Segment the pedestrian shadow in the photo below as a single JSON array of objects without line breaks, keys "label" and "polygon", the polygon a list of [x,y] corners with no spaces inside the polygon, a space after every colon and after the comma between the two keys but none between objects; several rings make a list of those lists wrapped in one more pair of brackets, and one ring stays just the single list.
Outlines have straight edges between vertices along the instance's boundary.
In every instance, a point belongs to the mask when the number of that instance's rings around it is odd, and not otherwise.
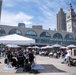
[{"label": "pedestrian shadow", "polygon": [[42,64],[42,65],[45,69],[38,70],[40,71],[38,72],[45,73],[63,73],[67,71],[64,71],[60,69],[59,69],[53,65],[51,64]]},{"label": "pedestrian shadow", "polygon": [[32,70],[27,72],[23,71],[23,68],[18,68],[16,71],[16,73],[24,73],[35,74],[39,74],[40,72],[36,69],[30,69]]},{"label": "pedestrian shadow", "polygon": [[17,69],[16,72],[17,73],[23,73],[23,68],[21,67]]},{"label": "pedestrian shadow", "polygon": [[[53,65],[51,64],[37,64],[31,69],[33,70],[27,73],[37,73],[35,72],[40,73],[65,73],[67,71],[64,71],[60,69],[59,69]],[[25,73],[27,72],[23,72],[23,68],[20,68],[16,70],[16,73]]]}]

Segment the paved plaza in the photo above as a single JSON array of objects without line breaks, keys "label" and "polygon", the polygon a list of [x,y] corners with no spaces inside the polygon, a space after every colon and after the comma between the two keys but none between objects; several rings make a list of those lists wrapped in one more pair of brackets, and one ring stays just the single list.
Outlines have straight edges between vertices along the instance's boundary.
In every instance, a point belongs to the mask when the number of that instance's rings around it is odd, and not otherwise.
[{"label": "paved plaza", "polygon": [[4,58],[1,58],[0,61],[1,61],[0,68],[0,75],[76,75],[76,67],[72,66],[70,67],[65,64],[61,64],[61,59],[59,58],[60,59],[51,58],[43,56],[36,56],[35,59],[36,66],[33,68],[36,69],[40,72],[38,74],[30,73],[23,72],[23,71],[19,69],[18,71],[18,69],[14,69],[14,68],[10,70],[5,70],[6,63],[5,65],[4,63]]}]

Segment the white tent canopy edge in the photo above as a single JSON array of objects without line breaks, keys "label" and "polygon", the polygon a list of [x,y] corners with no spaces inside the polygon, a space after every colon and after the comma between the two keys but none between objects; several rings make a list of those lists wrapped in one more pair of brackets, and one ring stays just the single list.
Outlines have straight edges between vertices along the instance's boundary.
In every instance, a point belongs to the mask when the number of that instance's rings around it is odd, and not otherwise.
[{"label": "white tent canopy edge", "polygon": [[23,45],[28,44],[35,43],[35,40],[27,37],[25,37],[21,35],[16,34],[12,34],[12,35],[1,36],[0,39],[0,44],[10,44]]}]

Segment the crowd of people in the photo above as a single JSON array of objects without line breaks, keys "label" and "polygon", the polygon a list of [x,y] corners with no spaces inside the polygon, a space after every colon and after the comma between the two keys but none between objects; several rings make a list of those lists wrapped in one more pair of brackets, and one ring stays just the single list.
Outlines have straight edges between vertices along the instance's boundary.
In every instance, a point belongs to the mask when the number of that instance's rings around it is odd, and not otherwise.
[{"label": "crowd of people", "polygon": [[[36,51],[31,49],[26,50],[22,50],[21,48],[15,50],[10,48],[9,48],[4,52],[5,53],[1,55],[4,55],[6,57],[4,61],[6,64],[12,63],[11,64],[12,66],[17,68],[21,67],[25,68],[23,67],[27,64],[31,66],[34,62],[34,58],[35,58],[34,54],[36,54]],[[42,56],[47,56],[56,58],[60,58],[61,56],[62,60],[61,58],[61,63],[65,63],[63,62],[68,61],[68,65],[72,64],[71,63],[70,61],[72,54],[72,48],[67,48],[65,51],[64,49],[58,50],[51,50],[53,51],[45,50],[39,50],[39,53],[37,50],[37,54],[41,55]]]},{"label": "crowd of people", "polygon": [[30,67],[34,62],[34,59],[35,57],[33,52],[30,48],[27,52],[27,50],[21,50],[21,48],[17,49],[19,50],[8,49],[6,52],[6,57],[7,57],[4,62],[7,64],[11,63],[12,66],[17,68],[22,67],[24,68],[27,63]]},{"label": "crowd of people", "polygon": [[68,47],[70,48],[56,50],[51,50],[50,52],[47,50],[43,50],[38,53],[42,56],[47,56],[55,58],[60,58],[61,56],[61,63],[67,63],[69,65],[67,66],[76,65],[76,59],[75,57],[73,61],[72,54],[72,50],[73,48]]},{"label": "crowd of people", "polygon": [[59,58],[61,54],[61,51],[59,50],[49,50],[51,51],[47,50],[41,50],[43,51],[39,51],[39,55],[43,56],[47,56],[57,58]]}]

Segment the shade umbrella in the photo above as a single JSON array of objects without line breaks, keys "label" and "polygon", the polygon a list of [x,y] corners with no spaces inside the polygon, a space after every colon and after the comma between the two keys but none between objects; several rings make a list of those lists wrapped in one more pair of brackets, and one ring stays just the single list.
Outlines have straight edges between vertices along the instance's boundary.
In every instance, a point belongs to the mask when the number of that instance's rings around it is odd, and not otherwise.
[{"label": "shade umbrella", "polygon": [[46,50],[48,48],[53,48],[49,45],[45,46]]},{"label": "shade umbrella", "polygon": [[57,47],[61,47],[61,45],[57,44],[55,44],[51,46],[52,48]]},{"label": "shade umbrella", "polygon": [[38,46],[34,46],[31,48],[39,49],[39,47]]},{"label": "shade umbrella", "polygon": [[29,46],[28,46],[27,48],[33,48]]},{"label": "shade umbrella", "polygon": [[43,47],[40,48],[42,49],[46,49],[45,46]]},{"label": "shade umbrella", "polygon": [[61,46],[60,49],[66,49],[66,47],[65,46]]},{"label": "shade umbrella", "polygon": [[12,48],[16,48],[20,47],[20,46],[13,44],[8,44],[5,46]]},{"label": "shade umbrella", "polygon": [[71,44],[71,45],[66,46],[66,48],[76,48],[76,45]]},{"label": "shade umbrella", "polygon": [[4,44],[10,44],[23,45],[28,44],[35,43],[35,40],[31,38],[25,37],[21,35],[16,34],[12,34],[12,35],[1,36],[0,39],[0,45],[1,43]]}]

